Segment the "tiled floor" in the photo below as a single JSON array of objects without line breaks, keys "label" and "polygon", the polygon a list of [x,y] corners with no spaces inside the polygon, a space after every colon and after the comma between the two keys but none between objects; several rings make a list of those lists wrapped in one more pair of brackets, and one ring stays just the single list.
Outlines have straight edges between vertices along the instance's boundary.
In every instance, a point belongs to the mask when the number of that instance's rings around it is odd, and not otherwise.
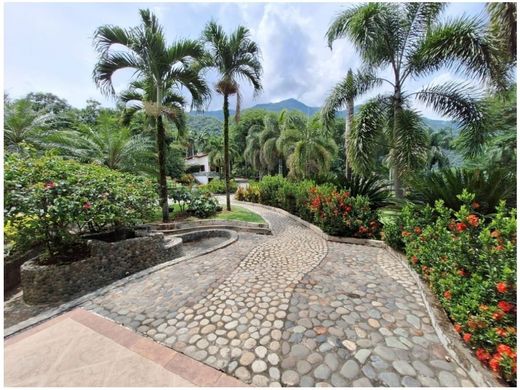
[{"label": "tiled floor", "polygon": [[11,338],[5,341],[4,386],[43,387],[89,387],[93,386],[116,387],[190,387],[194,386],[217,387],[238,387],[246,385],[216,370],[134,333],[110,321],[80,309],[76,309]]}]

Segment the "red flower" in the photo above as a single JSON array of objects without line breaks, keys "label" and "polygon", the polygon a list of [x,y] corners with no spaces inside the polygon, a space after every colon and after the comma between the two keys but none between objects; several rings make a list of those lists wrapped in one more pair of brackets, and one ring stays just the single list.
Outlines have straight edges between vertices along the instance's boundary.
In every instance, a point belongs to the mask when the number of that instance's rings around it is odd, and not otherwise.
[{"label": "red flower", "polygon": [[418,260],[418,259],[415,255],[411,257],[411,260],[413,264],[417,264]]},{"label": "red flower", "polygon": [[402,232],[402,237],[407,237],[411,235],[411,233],[405,230],[405,231]]},{"label": "red flower", "polygon": [[92,206],[90,202],[85,202],[83,205],[83,209],[87,210],[91,208]]},{"label": "red flower", "polygon": [[499,310],[497,310],[497,311],[493,313],[492,317],[495,321],[499,321],[504,317],[505,313],[503,311]]},{"label": "red flower", "polygon": [[429,269],[428,268],[428,267],[424,265],[420,268],[422,268],[423,273],[427,273]]},{"label": "red flower", "polygon": [[504,250],[504,246],[503,245],[499,245],[494,248],[496,252],[497,251],[501,251]]},{"label": "red flower", "polygon": [[345,210],[346,210],[347,213],[351,211],[353,209],[349,206],[347,206]]},{"label": "red flower", "polygon": [[506,313],[508,313],[512,311],[513,310],[515,306],[512,304],[508,302],[504,301],[499,301],[498,305],[496,305]]},{"label": "red flower", "polygon": [[491,235],[493,238],[497,238],[500,237],[501,233],[500,235],[500,231],[496,230],[494,230],[491,234]]},{"label": "red flower", "polygon": [[491,354],[490,356],[489,352],[482,348],[478,348],[476,352],[477,359],[481,361],[482,362],[484,362],[490,359],[491,358]]},{"label": "red flower", "polygon": [[445,294],[443,294],[446,299],[450,300],[452,297],[451,291],[448,290],[443,293]]},{"label": "red flower", "polygon": [[511,355],[513,351],[512,351],[510,346],[503,344],[499,344],[497,348],[497,352],[501,354],[502,355],[507,355],[507,356]]},{"label": "red flower", "polygon": [[467,219],[468,224],[473,227],[477,227],[479,224],[479,220],[478,216],[472,214],[468,216]]},{"label": "red flower", "polygon": [[498,292],[503,293],[505,293],[506,292],[508,287],[506,283],[504,282],[500,282],[496,284],[496,288]]},{"label": "red flower", "polygon": [[463,277],[466,275],[465,270],[461,268],[461,270],[460,268],[457,272],[457,274]]},{"label": "red flower", "polygon": [[368,228],[364,226],[360,226],[358,230],[359,232],[359,233],[363,234],[367,232],[369,230]]},{"label": "red flower", "polygon": [[422,229],[419,227],[415,227],[414,230],[415,234],[420,235],[422,233]]},{"label": "red flower", "polygon": [[462,326],[460,324],[456,323],[454,326],[454,330],[458,333],[460,333],[462,330]]},{"label": "red flower", "polygon": [[469,343],[472,337],[472,334],[470,333],[464,333],[463,336],[463,340],[467,343]]},{"label": "red flower", "polygon": [[52,181],[50,181],[46,183],[44,187],[46,189],[52,189],[56,187],[55,183]]},{"label": "red flower", "polygon": [[461,222],[460,222],[456,224],[456,228],[458,232],[463,232],[467,228],[466,224],[465,224]]},{"label": "red flower", "polygon": [[500,360],[497,358],[495,357],[489,361],[489,365],[492,371],[494,372],[498,372],[500,368]]},{"label": "red flower", "polygon": [[480,205],[477,201],[473,201],[471,204],[471,206],[473,209],[477,209],[481,206]]},{"label": "red flower", "polygon": [[507,336],[507,331],[505,329],[501,328],[495,328],[495,331],[498,336],[503,337]]}]

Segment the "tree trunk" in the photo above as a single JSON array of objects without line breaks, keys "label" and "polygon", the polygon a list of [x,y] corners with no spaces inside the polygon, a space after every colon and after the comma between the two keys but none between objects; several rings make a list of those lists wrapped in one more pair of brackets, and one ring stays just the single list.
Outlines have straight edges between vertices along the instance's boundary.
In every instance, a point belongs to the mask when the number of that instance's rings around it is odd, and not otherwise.
[{"label": "tree trunk", "polygon": [[162,211],[162,216],[163,222],[168,222],[169,218],[168,201],[168,197],[166,175],[166,137],[165,130],[162,119],[161,114],[156,118],[157,136],[158,159],[159,165],[159,178],[160,196],[160,200]]},{"label": "tree trunk", "polygon": [[224,139],[224,167],[225,177],[226,199],[226,210],[231,211],[230,199],[229,186],[229,179],[230,174],[229,165],[229,108],[228,95],[224,93],[224,103],[223,107],[224,121],[224,129],[223,133]]},{"label": "tree trunk", "polygon": [[399,82],[397,82],[394,91],[394,96],[393,100],[394,108],[394,118],[391,147],[391,170],[393,182],[395,197],[398,199],[402,199],[404,195],[401,182],[400,173],[396,164],[396,158],[395,156],[397,151],[395,143],[399,129],[399,117],[402,111],[401,91]]},{"label": "tree trunk", "polygon": [[278,174],[281,176],[283,176],[283,160],[280,158],[278,162]]},{"label": "tree trunk", "polygon": [[349,166],[348,157],[348,142],[349,134],[353,124],[354,108],[354,98],[349,98],[347,102],[346,113],[345,129],[344,136],[345,160],[345,176],[348,180],[351,175],[351,170]]}]

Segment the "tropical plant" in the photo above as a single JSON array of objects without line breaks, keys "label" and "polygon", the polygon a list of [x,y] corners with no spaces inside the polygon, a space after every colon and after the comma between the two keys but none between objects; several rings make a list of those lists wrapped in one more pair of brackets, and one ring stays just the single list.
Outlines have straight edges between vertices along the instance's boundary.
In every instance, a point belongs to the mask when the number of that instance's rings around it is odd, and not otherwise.
[{"label": "tropical plant", "polygon": [[516,181],[514,172],[498,168],[486,171],[475,169],[454,168],[428,172],[413,177],[409,182],[411,190],[408,198],[416,203],[434,205],[437,200],[442,199],[447,207],[458,211],[463,202],[457,197],[465,189],[475,194],[478,204],[475,208],[479,213],[486,214],[494,211],[501,200],[505,200],[510,207],[514,207],[516,203]]},{"label": "tropical plant", "polygon": [[[358,72],[355,75],[350,68],[345,78],[333,88],[326,100],[324,106],[321,111],[322,119],[325,126],[329,128],[334,124],[335,115],[337,110],[344,106],[346,107],[346,115],[344,133],[344,150],[349,151],[348,144],[350,129],[352,128],[354,115],[354,100],[371,88],[382,83],[381,79],[376,78],[372,75],[368,73]],[[348,160],[348,154],[345,152],[345,177],[348,178],[351,173]]]},{"label": "tropical plant", "polygon": [[390,66],[394,80],[383,79],[393,90],[393,94],[380,96],[365,104],[351,133],[352,140],[349,144],[349,156],[353,158],[353,169],[358,172],[366,171],[370,164],[375,141],[382,132],[387,133],[388,159],[391,167],[394,190],[398,198],[403,196],[402,179],[408,172],[413,171],[424,156],[425,136],[422,121],[417,113],[409,109],[410,99],[415,98],[443,115],[449,116],[460,123],[462,134],[467,134],[474,147],[480,145],[481,123],[482,115],[475,90],[466,83],[450,82],[438,85],[431,85],[412,93],[406,92],[406,81],[412,78],[427,75],[444,67],[461,71],[468,75],[477,77],[481,80],[504,78],[505,69],[500,60],[500,52],[486,32],[485,26],[480,20],[464,17],[441,22],[440,15],[446,3],[372,3],[353,6],[339,15],[331,24],[327,33],[329,46],[338,38],[349,37],[366,64],[373,72]]},{"label": "tropical plant", "polygon": [[485,4],[490,17],[491,34],[499,41],[502,48],[509,58],[510,61],[516,63],[517,39],[517,4],[514,2],[490,2]]},{"label": "tropical plant", "polygon": [[[163,221],[168,221],[168,200],[166,178],[166,135],[162,117],[174,118],[176,125],[182,124],[180,112],[185,102],[178,91],[180,87],[185,87],[190,93],[193,105],[201,105],[208,98],[209,90],[194,62],[202,57],[204,52],[202,47],[197,41],[183,40],[167,45],[163,30],[156,16],[148,10],[140,10],[141,25],[130,29],[109,25],[99,27],[94,34],[94,43],[99,56],[93,72],[93,78],[103,93],[114,96],[113,76],[120,69],[133,69],[135,78],[141,85],[130,85],[144,91],[145,100],[142,104],[147,114],[155,122],[158,157],[160,195]],[[174,100],[173,109],[170,98]]]},{"label": "tropical plant", "polygon": [[216,69],[219,75],[219,79],[216,85],[216,91],[223,96],[224,129],[223,133],[224,149],[224,172],[226,184],[226,203],[227,211],[231,210],[229,189],[230,171],[229,138],[229,96],[237,95],[235,118],[238,123],[240,116],[240,92],[239,79],[243,79],[252,85],[255,93],[260,92],[262,88],[260,79],[262,70],[261,64],[259,60],[260,52],[258,45],[251,40],[249,30],[241,25],[229,36],[224,32],[223,28],[212,21],[206,25],[202,34],[202,38],[207,50],[207,54],[203,66]]},{"label": "tropical plant", "polygon": [[309,119],[303,113],[295,112],[291,112],[285,119],[283,128],[276,144],[278,149],[287,159],[287,165],[289,169],[289,175],[296,178],[314,178],[329,171],[330,165],[337,150],[337,147],[333,139],[324,130],[318,115]]},{"label": "tropical plant", "polygon": [[349,194],[354,197],[360,195],[369,199],[371,207],[375,209],[387,206],[393,204],[393,202],[387,181],[377,175],[363,176],[353,174],[348,179],[344,177],[340,177],[338,181],[339,187],[348,190]]},{"label": "tropical plant", "polygon": [[438,131],[434,131],[428,128],[428,135],[426,147],[427,149],[426,165],[427,169],[431,170],[435,167],[441,169],[450,167],[450,161],[446,151],[451,149],[451,142],[452,140],[449,134],[444,130]]},{"label": "tropical plant", "polygon": [[54,118],[54,114],[48,113],[44,114],[34,110],[31,102],[27,99],[22,99],[5,104],[4,119],[4,147],[7,151],[16,152],[21,152],[26,145],[38,149],[43,147],[50,132],[52,132],[49,126]]},{"label": "tropical plant", "polygon": [[61,155],[87,163],[94,163],[114,169],[138,174],[155,173],[156,169],[152,162],[154,158],[153,143],[148,137],[141,135],[132,136],[129,129],[120,125],[118,119],[106,112],[98,114],[97,122],[93,126],[81,125],[76,129],[59,131],[49,137],[49,144],[59,149]]},{"label": "tropical plant", "polygon": [[[208,140],[207,144],[207,148],[210,165],[218,168],[220,172],[224,171],[225,162],[226,162],[225,156],[224,145],[224,141],[223,137],[219,136],[211,136]],[[232,160],[238,156],[239,154],[233,142],[232,141],[228,143],[228,148],[229,166]]]}]

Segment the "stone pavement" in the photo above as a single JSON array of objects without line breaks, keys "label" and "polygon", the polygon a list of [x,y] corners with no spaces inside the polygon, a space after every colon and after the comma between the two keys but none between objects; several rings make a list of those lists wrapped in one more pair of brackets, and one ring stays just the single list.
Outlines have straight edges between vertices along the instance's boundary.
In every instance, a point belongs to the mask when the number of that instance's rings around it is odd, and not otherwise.
[{"label": "stone pavement", "polygon": [[240,232],[238,242],[217,251],[161,270],[141,279],[133,281],[85,304],[85,308],[110,318],[171,348],[256,386],[474,386],[461,367],[445,358],[447,354],[434,332],[419,293],[406,269],[381,249],[345,244],[326,242],[310,230],[289,218],[263,208],[247,205],[271,224],[274,236],[258,236]]}]

